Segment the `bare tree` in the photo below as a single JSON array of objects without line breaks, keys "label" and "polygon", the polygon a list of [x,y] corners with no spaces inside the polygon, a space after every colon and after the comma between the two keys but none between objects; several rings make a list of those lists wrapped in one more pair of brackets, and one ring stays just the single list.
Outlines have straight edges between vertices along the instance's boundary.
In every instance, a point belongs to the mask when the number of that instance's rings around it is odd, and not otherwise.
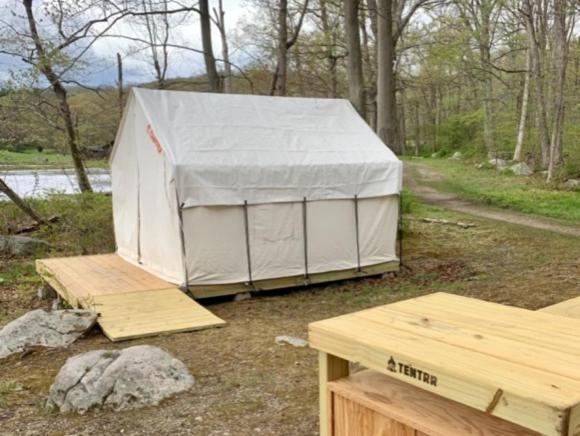
[{"label": "bare tree", "polygon": [[299,16],[298,21],[289,39],[288,24],[288,0],[279,0],[278,23],[278,48],[276,68],[273,77],[270,95],[286,95],[287,87],[288,52],[297,41],[304,21],[308,6],[309,0],[305,0],[304,4]]},{"label": "bare tree", "polygon": [[499,17],[503,9],[503,3],[499,0],[456,0],[455,3],[467,29],[469,29],[477,46],[479,57],[479,65],[482,94],[481,100],[483,112],[483,119],[484,141],[488,153],[493,153],[496,148],[495,140],[494,113],[493,77],[491,51],[494,36]]},{"label": "bare tree", "polygon": [[55,95],[59,103],[59,111],[63,121],[67,139],[67,143],[73,162],[80,190],[83,192],[92,192],[91,185],[84,167],[79,148],[78,139],[72,112],[69,104],[67,91],[63,85],[59,76],[55,71],[53,67],[53,58],[49,52],[47,52],[45,45],[41,38],[37,28],[37,23],[33,11],[33,0],[21,0],[25,9],[30,35],[35,47],[35,54],[30,55],[26,61],[36,67],[45,77],[50,84]]}]

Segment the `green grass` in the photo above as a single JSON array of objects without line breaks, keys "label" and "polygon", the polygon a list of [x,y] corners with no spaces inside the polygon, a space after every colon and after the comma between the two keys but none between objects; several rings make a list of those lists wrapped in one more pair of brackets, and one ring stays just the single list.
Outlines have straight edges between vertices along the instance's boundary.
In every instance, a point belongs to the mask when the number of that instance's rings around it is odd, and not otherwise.
[{"label": "green grass", "polygon": [[431,182],[430,185],[440,190],[455,193],[461,197],[502,208],[507,208],[529,214],[558,219],[578,224],[580,220],[580,195],[579,191],[560,190],[555,186],[546,184],[541,174],[530,177],[515,176],[509,172],[501,172],[491,168],[475,169],[473,162],[460,162],[443,159],[422,159],[421,163],[434,168],[444,176],[444,180]]},{"label": "green grass", "polygon": [[[40,152],[35,149],[28,149],[18,152],[0,149],[0,164],[8,169],[24,169],[41,167],[46,168],[71,168],[73,165],[70,155],[58,153],[53,150],[45,150]],[[85,165],[92,168],[105,168],[109,165],[105,159],[91,159],[84,161]]]}]

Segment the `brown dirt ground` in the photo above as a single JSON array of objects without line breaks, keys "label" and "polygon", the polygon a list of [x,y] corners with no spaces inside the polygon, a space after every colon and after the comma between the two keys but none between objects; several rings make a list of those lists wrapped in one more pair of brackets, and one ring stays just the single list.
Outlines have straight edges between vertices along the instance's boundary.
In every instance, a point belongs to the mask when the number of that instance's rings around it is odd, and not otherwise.
[{"label": "brown dirt ground", "polygon": [[[318,430],[317,377],[317,358],[314,350],[274,344],[274,336],[285,334],[306,338],[308,322],[437,291],[446,291],[497,302],[535,309],[580,295],[580,246],[578,239],[554,233],[443,211],[414,204],[413,216],[409,217],[404,260],[408,267],[401,274],[378,279],[368,279],[267,295],[240,302],[225,300],[213,302],[209,308],[228,323],[226,327],[198,332],[178,334],[112,344],[97,330],[66,349],[36,351],[25,356],[13,356],[0,362],[0,435],[100,435],[117,434],[140,435],[316,435]],[[197,380],[194,388],[155,407],[117,413],[106,410],[95,410],[81,416],[49,411],[44,407],[48,390],[59,369],[68,357],[90,350],[120,348],[144,343],[162,347],[184,362]],[[0,285],[0,304],[3,314],[12,319],[23,311],[46,304],[34,297],[34,287],[20,286],[16,288],[8,282]],[[442,218],[472,222],[477,226],[469,229],[422,222],[421,217]],[[3,262],[19,262],[13,258]]]}]

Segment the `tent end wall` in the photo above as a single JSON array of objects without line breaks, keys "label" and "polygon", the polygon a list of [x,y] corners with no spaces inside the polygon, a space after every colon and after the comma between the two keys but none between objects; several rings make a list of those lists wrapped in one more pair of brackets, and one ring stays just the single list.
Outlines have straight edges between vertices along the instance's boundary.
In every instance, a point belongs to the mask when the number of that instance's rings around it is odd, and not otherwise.
[{"label": "tent end wall", "polygon": [[310,284],[317,284],[357,278],[374,276],[390,272],[396,272],[400,270],[399,259],[387,262],[362,267],[361,272],[356,268],[311,274],[309,277],[309,283],[305,283],[305,279],[304,275],[269,279],[255,281],[252,286],[248,283],[214,284],[216,285],[190,285],[189,290],[196,299],[209,298],[248,292],[258,292],[290,288],[301,287]]}]

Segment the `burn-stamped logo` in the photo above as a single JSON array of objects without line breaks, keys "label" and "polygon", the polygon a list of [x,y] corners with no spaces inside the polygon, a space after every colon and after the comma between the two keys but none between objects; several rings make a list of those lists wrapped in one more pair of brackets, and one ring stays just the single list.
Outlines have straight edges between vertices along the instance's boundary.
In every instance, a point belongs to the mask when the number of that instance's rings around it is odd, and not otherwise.
[{"label": "burn-stamped logo", "polygon": [[438,381],[436,376],[425,371],[417,368],[410,364],[401,363],[396,361],[392,355],[387,364],[387,370],[393,373],[398,373],[417,380],[432,386],[437,386],[437,381]]}]

